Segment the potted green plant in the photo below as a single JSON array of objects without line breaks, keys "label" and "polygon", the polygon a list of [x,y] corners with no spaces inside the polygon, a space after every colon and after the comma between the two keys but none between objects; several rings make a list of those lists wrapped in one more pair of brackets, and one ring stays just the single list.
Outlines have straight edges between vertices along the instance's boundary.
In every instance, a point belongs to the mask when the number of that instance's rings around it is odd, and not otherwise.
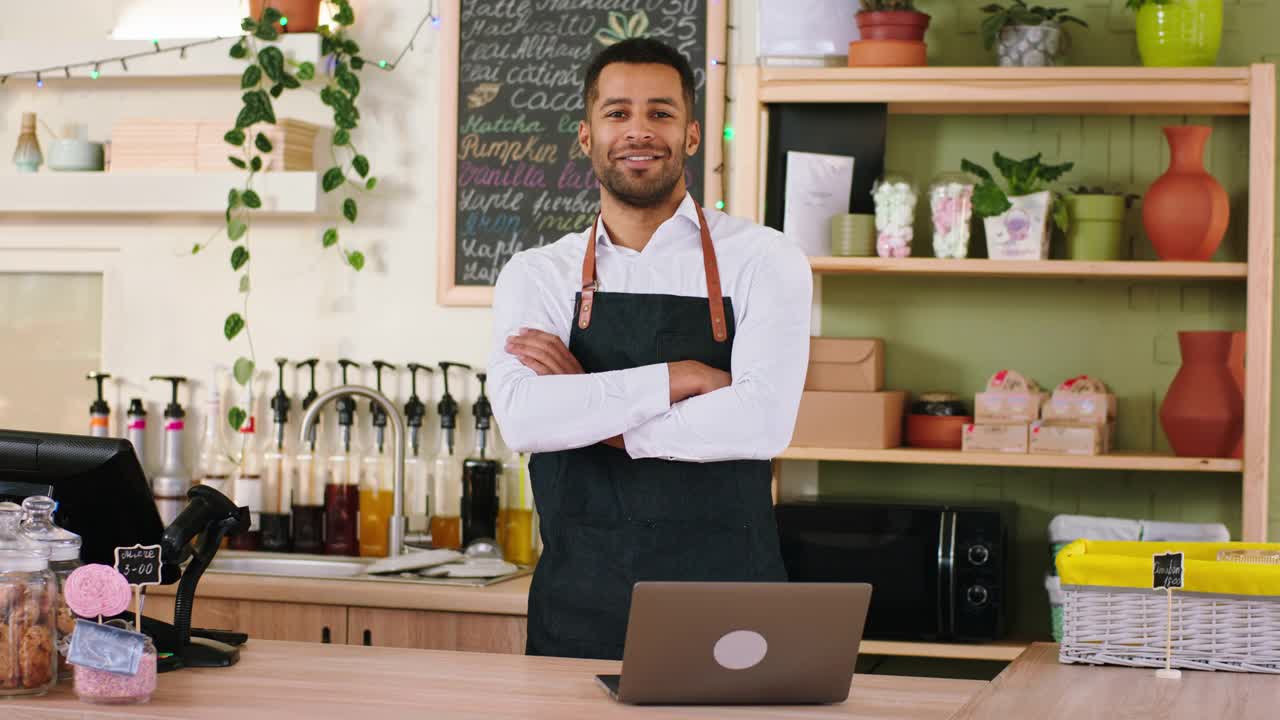
[{"label": "potted green plant", "polygon": [[1016,161],[995,151],[992,161],[1005,180],[1007,188],[1002,188],[987,169],[966,159],[962,161],[961,169],[978,177],[981,181],[973,195],[973,211],[984,220],[989,258],[999,260],[1044,260],[1049,258],[1049,241],[1048,224],[1050,217],[1061,230],[1067,231],[1069,222],[1065,206],[1057,192],[1050,190],[1049,184],[1057,180],[1074,167],[1072,162],[1055,165],[1042,163],[1042,153]]},{"label": "potted green plant", "polygon": [[270,6],[279,12],[280,16],[271,26],[280,33],[305,33],[317,31],[321,0],[250,0],[249,15],[253,18],[261,18],[266,8]]},{"label": "potted green plant", "polygon": [[859,0],[859,10],[855,17],[862,40],[896,40],[921,42],[930,21],[930,16],[916,9],[913,0]]},{"label": "potted green plant", "polygon": [[999,66],[1018,66],[1041,67],[1059,64],[1069,45],[1069,36],[1063,28],[1064,24],[1075,23],[1087,29],[1088,25],[1084,20],[1069,14],[1069,8],[1062,7],[1028,6],[1025,0],[1014,0],[1009,5],[989,4],[981,9],[989,16],[982,22],[982,33],[986,50],[996,50]]},{"label": "potted green plant", "polygon": [[[335,127],[331,139],[333,164],[322,173],[321,185],[325,193],[342,192],[341,211],[347,223],[356,224],[358,213],[356,195],[373,190],[377,184],[367,157],[359,152],[352,137],[360,118],[357,99],[362,88],[357,74],[366,64],[348,30],[356,21],[350,0],[328,0],[336,28],[320,27],[321,53],[330,71],[320,75],[313,63],[290,60],[271,42],[279,38],[280,21],[284,18],[279,9],[268,4],[258,16],[245,17],[241,25],[246,34],[230,48],[230,57],[248,62],[241,78],[241,105],[232,128],[223,135],[230,151],[228,162],[243,173],[242,182],[229,190],[222,229],[231,244],[229,263],[242,297],[242,310],[229,313],[223,322],[223,336],[230,342],[243,334],[248,352],[235,360],[232,375],[241,387],[250,381],[255,369],[254,347],[248,323],[252,260],[249,246],[254,212],[264,204],[254,186],[265,165],[263,156],[272,152],[273,145],[260,128],[277,122],[272,101],[288,90],[317,85],[321,102],[331,108]],[[344,262],[358,272],[366,261],[362,252],[346,248],[335,225],[324,229],[319,240],[323,248],[337,247]],[[226,420],[237,430],[246,418],[245,409],[238,406],[230,408]],[[213,239],[192,246],[192,254],[203,251]]]},{"label": "potted green plant", "polygon": [[1070,188],[1065,197],[1065,204],[1069,221],[1069,228],[1066,232],[1066,254],[1069,259],[1103,261],[1128,259],[1129,249],[1125,241],[1125,226],[1127,211],[1139,196],[1100,187],[1077,186]]},{"label": "potted green plant", "polygon": [[1224,8],[1223,0],[1126,0],[1127,8],[1136,12],[1136,34],[1139,53],[1145,66],[1212,66],[1216,64],[1222,36]]}]

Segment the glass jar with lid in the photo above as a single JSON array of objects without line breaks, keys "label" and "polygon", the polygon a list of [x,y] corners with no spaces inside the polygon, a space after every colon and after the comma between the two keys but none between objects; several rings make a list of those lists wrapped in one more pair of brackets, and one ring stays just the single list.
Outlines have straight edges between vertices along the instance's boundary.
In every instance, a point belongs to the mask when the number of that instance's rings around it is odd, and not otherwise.
[{"label": "glass jar with lid", "polygon": [[80,701],[93,704],[142,704],[150,700],[157,686],[157,651],[150,637],[144,636],[144,645],[136,673],[132,675],[101,670],[81,665],[74,665],[74,691]]},{"label": "glass jar with lid", "polygon": [[59,594],[56,577],[49,568],[49,548],[23,536],[20,529],[22,510],[17,504],[0,502],[0,697],[20,695],[43,695],[56,681],[55,610]]},{"label": "glass jar with lid", "polygon": [[66,659],[75,625],[75,617],[66,603],[63,593],[67,577],[82,564],[80,557],[81,537],[56,525],[53,519],[56,502],[51,498],[44,496],[32,496],[22,502],[23,517],[20,530],[25,537],[40,543],[50,550],[49,567],[58,580],[58,595],[55,606],[56,645],[58,650],[58,677],[62,680],[71,679],[72,668]]}]

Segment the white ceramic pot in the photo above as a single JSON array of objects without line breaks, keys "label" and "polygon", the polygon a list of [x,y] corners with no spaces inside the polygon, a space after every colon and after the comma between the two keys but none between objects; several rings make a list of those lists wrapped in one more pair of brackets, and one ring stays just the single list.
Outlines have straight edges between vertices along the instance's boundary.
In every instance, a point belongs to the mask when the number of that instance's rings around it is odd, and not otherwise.
[{"label": "white ceramic pot", "polygon": [[1002,27],[997,44],[998,63],[1000,66],[1043,67],[1056,65],[1065,51],[1068,37],[1057,24],[1043,24],[1038,26],[1020,25],[1013,25]]},{"label": "white ceramic pot", "polygon": [[1045,191],[1029,195],[1009,197],[1012,207],[1001,215],[983,219],[987,239],[988,257],[994,260],[1045,260],[1049,258],[1050,238],[1048,227],[1052,206],[1052,193]]},{"label": "white ceramic pot", "polygon": [[69,139],[65,138],[54,140],[50,145],[49,150],[48,165],[51,170],[62,171],[102,171],[104,167],[104,149],[102,143],[78,139]]}]

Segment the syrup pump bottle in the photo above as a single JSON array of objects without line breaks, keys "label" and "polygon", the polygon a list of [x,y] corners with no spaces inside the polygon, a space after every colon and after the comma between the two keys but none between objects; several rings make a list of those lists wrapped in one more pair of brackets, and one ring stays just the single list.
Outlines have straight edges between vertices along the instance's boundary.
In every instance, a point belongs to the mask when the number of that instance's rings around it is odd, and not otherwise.
[{"label": "syrup pump bottle", "polygon": [[200,484],[209,486],[228,498],[232,497],[230,484],[233,467],[224,442],[222,430],[223,419],[218,381],[218,367],[215,366],[208,386],[206,404],[204,429],[198,454],[198,461],[195,481]]},{"label": "syrup pump bottle", "polygon": [[292,498],[289,461],[290,457],[286,452],[286,430],[290,400],[283,388],[285,367],[288,363],[287,358],[275,358],[278,369],[278,389],[269,404],[273,412],[273,437],[263,455],[263,509],[261,517],[261,550],[269,552],[290,552],[290,532],[289,523]]},{"label": "syrup pump bottle", "polygon": [[469,365],[446,361],[439,363],[444,385],[444,393],[437,406],[440,421],[441,432],[431,470],[432,479],[430,528],[433,548],[458,549],[462,548],[461,505],[461,465],[454,453],[454,436],[458,406],[449,392],[448,381],[449,369],[455,367],[470,369]]},{"label": "syrup pump bottle", "polygon": [[500,463],[488,456],[488,435],[491,428],[492,409],[484,390],[486,373],[480,372],[476,374],[480,384],[480,392],[473,406],[473,415],[475,423],[475,443],[472,454],[463,462],[461,515],[462,525],[462,541],[465,546],[476,540],[485,539],[496,542],[499,510],[499,490],[498,483]]},{"label": "syrup pump bottle", "polygon": [[90,409],[90,435],[94,437],[109,437],[110,408],[104,399],[103,392],[103,381],[111,377],[110,374],[100,371],[93,371],[86,374],[86,379],[95,380],[97,385],[97,396]]},{"label": "syrup pump bottle", "polygon": [[409,445],[405,463],[405,511],[407,518],[407,530],[406,541],[421,542],[428,529],[428,502],[430,482],[429,463],[422,457],[421,430],[427,410],[426,406],[419,398],[416,392],[416,373],[421,370],[431,373],[433,368],[410,362],[407,366],[411,373],[411,393],[404,408],[409,437]]},{"label": "syrup pump bottle", "polygon": [[[324,489],[317,463],[320,456],[320,429],[323,423],[323,416],[318,414],[308,434],[308,440],[300,450],[295,460],[292,476],[292,550],[297,553],[320,554],[323,550],[325,511]],[[310,389],[303,399],[301,406],[304,412],[319,398],[315,383],[315,372],[319,358],[310,358],[296,364],[295,368],[308,367],[310,374]]]},{"label": "syrup pump bottle", "polygon": [[[385,447],[385,437],[388,418],[384,409],[373,401],[369,401],[371,421],[374,432],[374,442],[363,462],[359,495],[360,522],[359,533],[361,557],[386,557],[389,550],[389,530],[393,508],[393,490],[392,463]],[[381,360],[375,360],[371,363],[375,369],[377,391],[382,392],[382,371],[386,369],[396,371],[396,366]]]},{"label": "syrup pump bottle", "polygon": [[163,524],[167,528],[187,504],[187,494],[192,482],[192,476],[183,459],[183,437],[185,433],[185,410],[178,402],[178,386],[188,380],[183,376],[151,376],[151,380],[171,383],[171,402],[164,408],[164,460],[161,468],[151,479],[152,492]]},{"label": "syrup pump bottle", "polygon": [[143,469],[145,476],[151,476],[146,470],[146,455],[145,451],[146,429],[146,412],[141,398],[133,397],[130,402],[126,415],[126,437],[133,447],[140,465]]},{"label": "syrup pump bottle", "polygon": [[258,445],[256,429],[256,404],[253,392],[253,377],[245,383],[245,405],[246,417],[239,430],[241,441],[239,460],[234,486],[234,501],[238,506],[247,507],[250,515],[250,526],[248,530],[231,538],[229,548],[237,550],[255,551],[259,549],[261,538],[261,519],[264,503],[262,477],[263,471],[262,452]]},{"label": "syrup pump bottle", "polygon": [[[357,480],[359,475],[358,454],[352,451],[352,426],[355,420],[356,402],[351,395],[343,395],[336,400],[340,436],[334,454],[330,457],[327,470],[325,493],[325,526],[324,553],[330,555],[358,555],[359,487]],[[350,367],[361,367],[355,362],[345,358],[337,360],[341,369],[343,386],[348,383],[347,372]]]}]

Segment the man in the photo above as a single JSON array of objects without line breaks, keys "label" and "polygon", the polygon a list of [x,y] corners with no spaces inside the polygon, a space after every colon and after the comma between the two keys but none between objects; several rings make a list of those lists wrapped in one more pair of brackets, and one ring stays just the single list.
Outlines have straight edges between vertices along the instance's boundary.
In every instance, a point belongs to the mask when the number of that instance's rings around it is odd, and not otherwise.
[{"label": "man", "polygon": [[529,601],[528,654],[621,659],[633,583],[643,580],[786,581],[771,504],[769,461],[790,442],[807,365],[813,279],[803,252],[776,231],[700,207],[685,189],[684,169],[702,140],[694,114],[694,75],[681,53],[653,39],[630,39],[605,49],[589,63],[584,80],[585,113],[577,137],[601,184],[601,213],[591,228],[513,257],[500,274],[494,294],[495,343],[488,367],[493,404],[504,438],[513,449],[533,453],[530,466],[544,549],[532,582]]}]

